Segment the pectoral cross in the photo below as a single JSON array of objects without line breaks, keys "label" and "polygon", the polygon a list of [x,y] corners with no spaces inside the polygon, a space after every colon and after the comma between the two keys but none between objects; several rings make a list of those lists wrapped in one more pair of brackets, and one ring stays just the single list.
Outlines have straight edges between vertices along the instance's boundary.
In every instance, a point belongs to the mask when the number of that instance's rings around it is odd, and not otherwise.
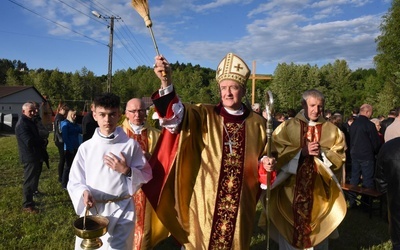
[{"label": "pectoral cross", "polygon": [[234,142],[229,139],[229,141],[224,143],[224,145],[229,145],[230,154],[232,154],[233,151],[232,148],[233,145],[236,145],[236,142]]}]

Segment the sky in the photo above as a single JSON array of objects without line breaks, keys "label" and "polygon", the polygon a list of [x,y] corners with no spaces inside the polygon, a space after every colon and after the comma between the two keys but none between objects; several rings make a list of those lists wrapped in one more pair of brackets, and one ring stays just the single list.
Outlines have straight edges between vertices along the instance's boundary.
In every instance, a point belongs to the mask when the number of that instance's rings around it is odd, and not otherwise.
[{"label": "sky", "polygon": [[[159,52],[166,57],[169,62],[189,63],[215,69],[223,57],[230,52],[237,54],[258,74],[273,74],[278,64],[284,63],[307,64],[321,66],[340,60],[346,60],[351,70],[361,68],[368,69],[374,67],[373,58],[376,54],[376,39],[381,33],[379,28],[383,17],[391,6],[390,0],[273,0],[269,1],[243,0],[148,0],[150,15],[153,24],[151,30],[147,28],[142,17],[132,6],[130,0],[0,0],[0,59],[17,60],[27,64],[28,69],[57,69],[62,72],[72,72],[81,71],[84,67],[99,76],[108,74],[109,58],[110,22],[114,19],[112,71],[134,69],[143,65],[152,67],[156,51],[149,31],[153,32]],[[93,9],[102,16],[97,17],[92,14]]]}]

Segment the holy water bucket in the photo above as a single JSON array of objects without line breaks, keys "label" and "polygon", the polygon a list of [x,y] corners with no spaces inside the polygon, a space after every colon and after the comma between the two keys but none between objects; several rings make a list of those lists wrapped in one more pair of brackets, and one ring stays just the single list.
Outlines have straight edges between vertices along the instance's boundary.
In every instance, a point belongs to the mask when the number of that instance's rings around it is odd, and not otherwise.
[{"label": "holy water bucket", "polygon": [[80,245],[82,249],[87,250],[96,249],[100,248],[103,244],[100,237],[107,233],[109,221],[106,217],[98,215],[97,206],[96,209],[96,215],[89,215],[89,208],[86,208],[85,215],[75,220],[74,224],[75,234],[79,237],[83,239],[81,245]]}]

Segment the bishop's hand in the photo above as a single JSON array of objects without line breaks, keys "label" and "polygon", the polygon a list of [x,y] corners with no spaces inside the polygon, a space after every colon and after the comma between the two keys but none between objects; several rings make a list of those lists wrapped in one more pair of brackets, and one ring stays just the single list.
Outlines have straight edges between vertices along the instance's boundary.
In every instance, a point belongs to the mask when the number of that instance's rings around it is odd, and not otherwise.
[{"label": "bishop's hand", "polygon": [[161,81],[161,88],[165,88],[170,85],[171,85],[172,81],[172,76],[171,78],[172,73],[170,65],[168,61],[161,55],[155,57],[154,71],[157,76]]}]

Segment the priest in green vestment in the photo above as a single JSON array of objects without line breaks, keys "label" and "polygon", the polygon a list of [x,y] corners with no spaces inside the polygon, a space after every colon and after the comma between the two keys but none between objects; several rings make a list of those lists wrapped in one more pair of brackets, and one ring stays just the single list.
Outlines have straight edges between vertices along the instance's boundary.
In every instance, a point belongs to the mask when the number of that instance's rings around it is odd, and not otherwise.
[{"label": "priest in green vestment", "polygon": [[315,89],[304,91],[302,98],[302,110],[292,119],[287,120],[275,129],[272,135],[272,150],[277,156],[277,177],[272,185],[270,203],[270,216],[272,223],[272,236],[279,244],[279,249],[328,249],[329,237],[339,237],[336,229],[343,219],[347,209],[345,199],[337,178],[340,174],[345,161],[345,139],[343,133],[332,123],[325,120],[323,114],[325,99],[322,93]]}]

